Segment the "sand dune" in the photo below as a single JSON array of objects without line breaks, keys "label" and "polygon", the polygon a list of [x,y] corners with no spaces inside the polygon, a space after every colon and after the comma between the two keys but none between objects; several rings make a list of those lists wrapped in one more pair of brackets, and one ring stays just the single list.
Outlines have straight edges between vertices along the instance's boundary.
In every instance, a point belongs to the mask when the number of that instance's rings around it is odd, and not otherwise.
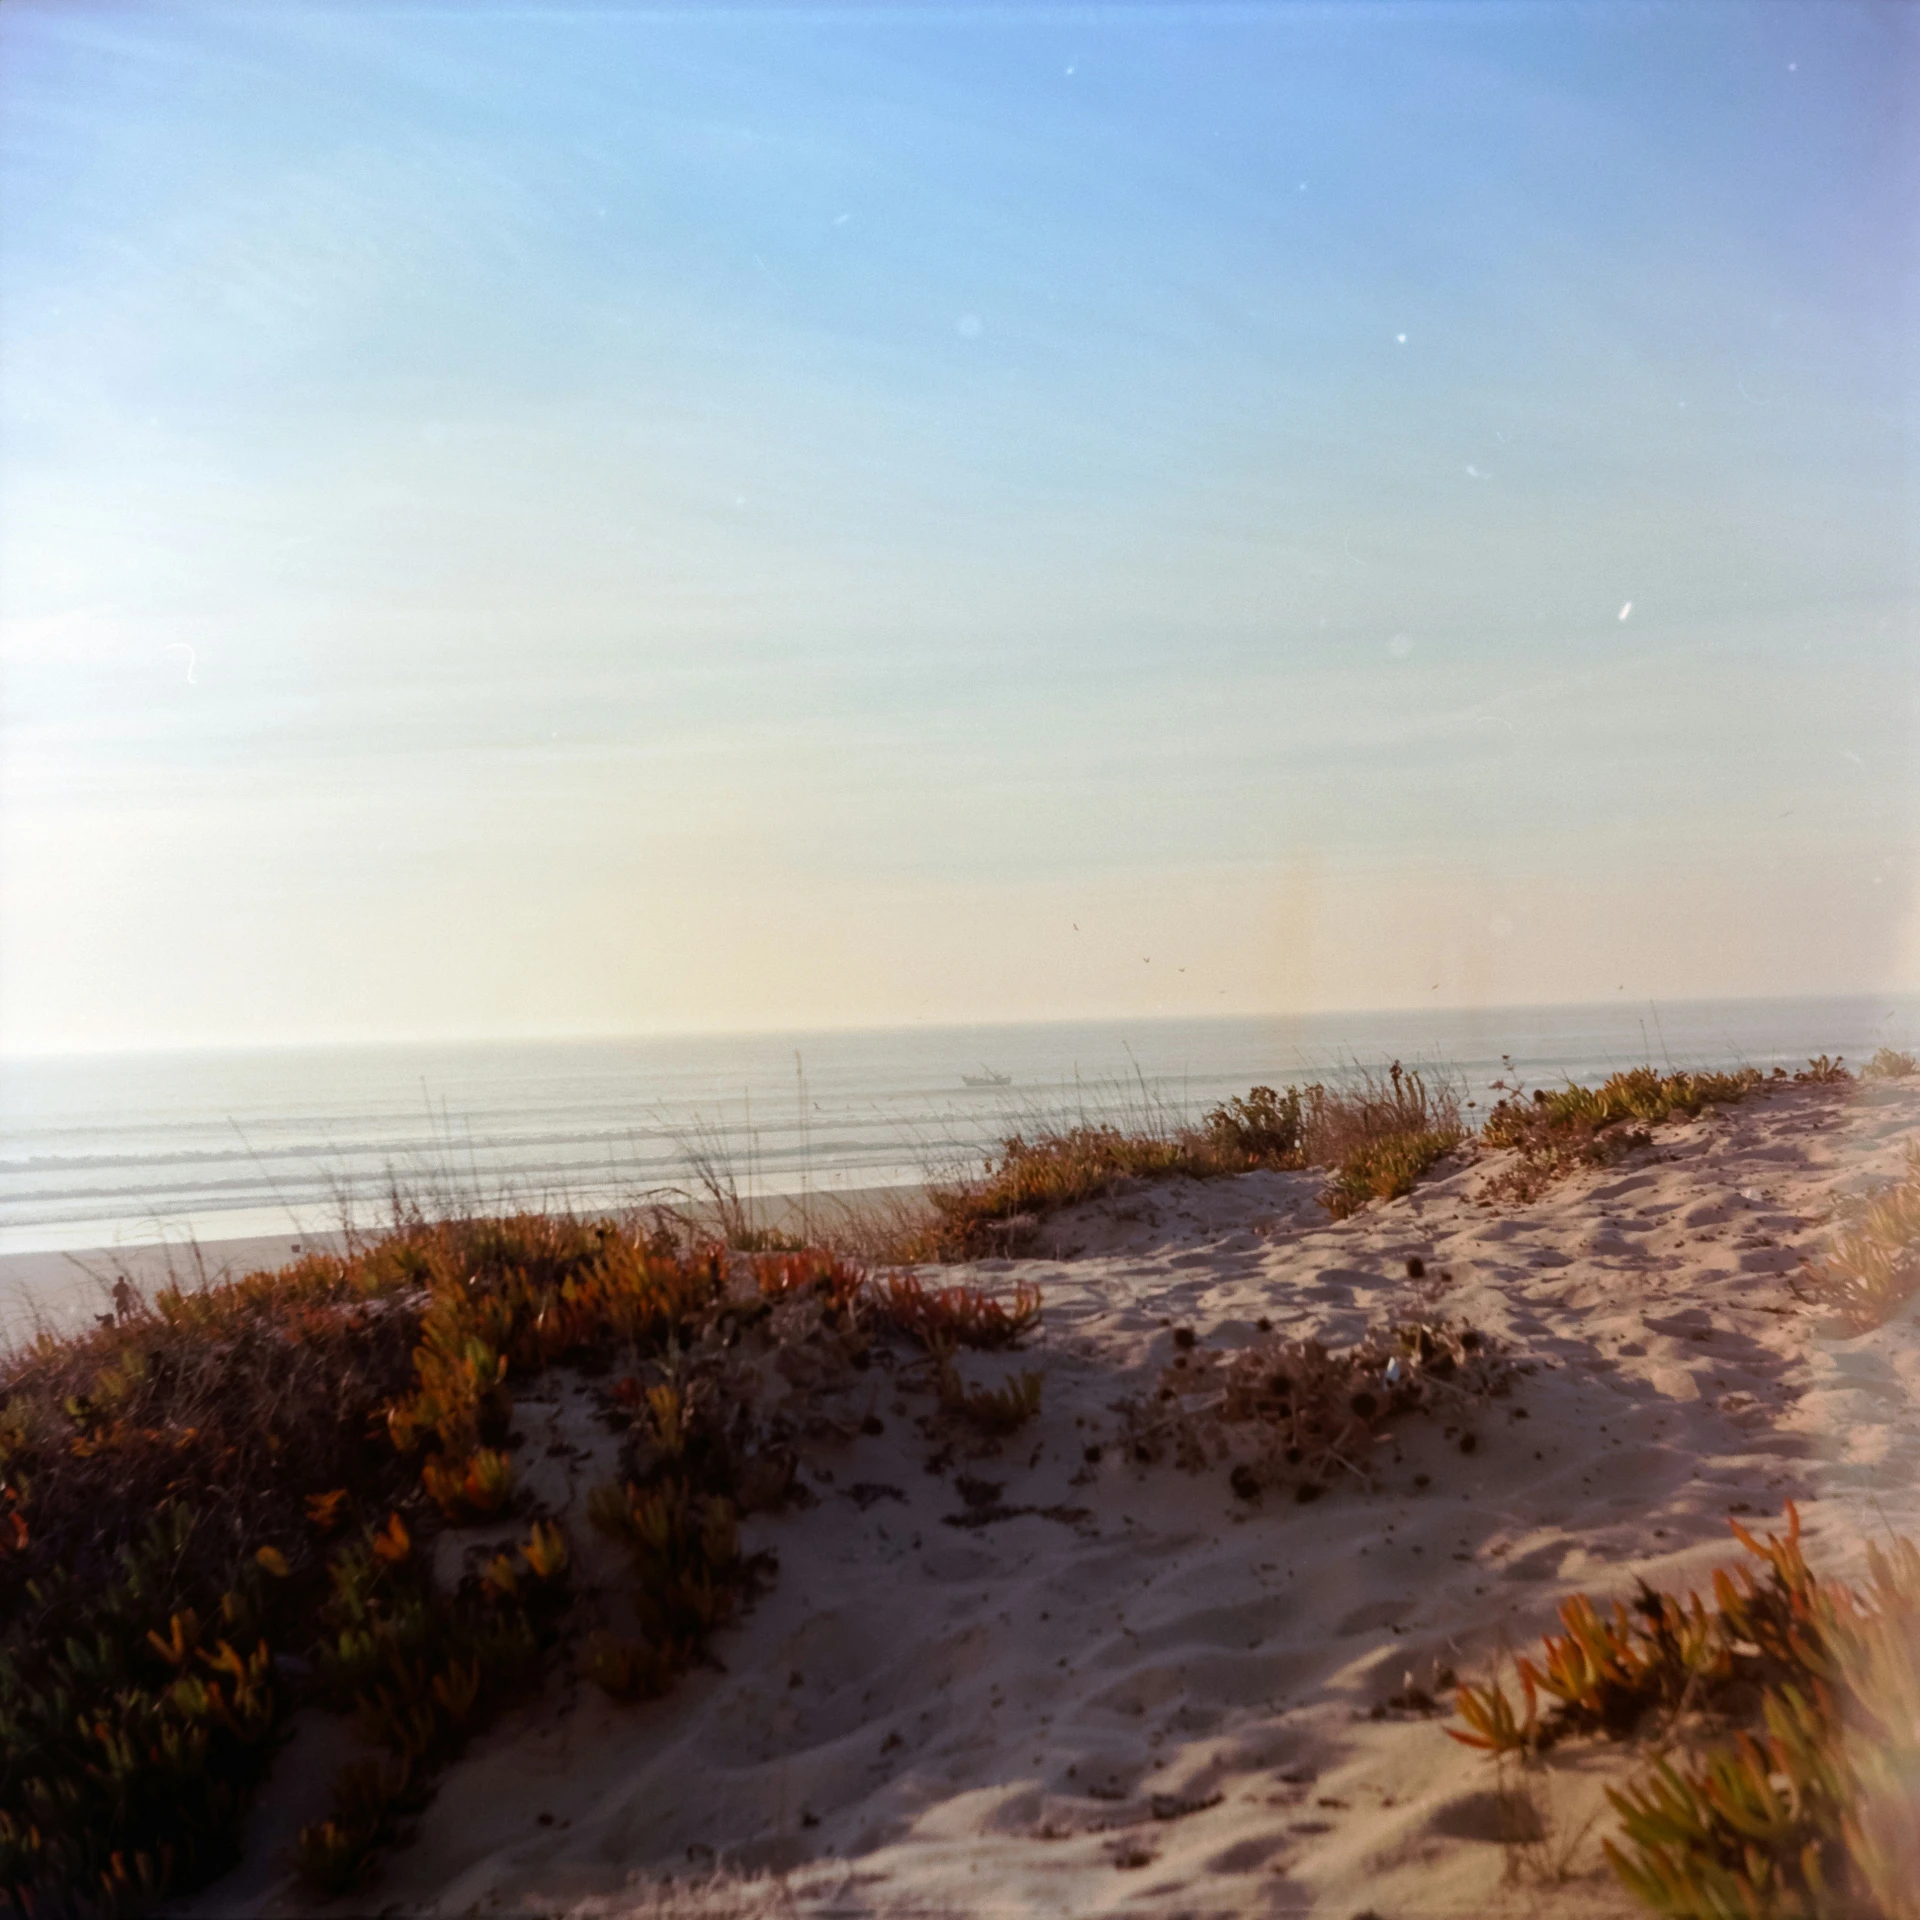
[{"label": "sand dune", "polygon": [[[1920,1089],[1787,1087],[1658,1134],[1654,1148],[1515,1207],[1475,1199],[1504,1156],[1465,1155],[1412,1197],[1330,1224],[1304,1174],[1135,1189],[1049,1223],[1049,1258],[981,1263],[977,1281],[1044,1289],[1045,1323],[1021,1354],[968,1357],[975,1378],[1041,1366],[1044,1413],[1010,1442],[955,1450],[920,1429],[927,1402],[875,1368],[847,1405],[883,1431],[811,1446],[805,1478],[813,1504],[753,1522],[753,1542],[779,1554],[779,1579],[699,1670],[657,1704],[618,1708],[575,1680],[496,1726],[445,1778],[413,1844],[342,1911],[438,1915],[656,1911],[869,1914],[1602,1914],[1629,1910],[1598,1861],[1600,1790],[1630,1763],[1621,1750],[1570,1745],[1515,1798],[1408,1693],[1536,1638],[1568,1592],[1696,1582],[1735,1553],[1725,1522],[1799,1501],[1817,1562],[1841,1571],[1882,1528],[1920,1534],[1920,1319],[1850,1339],[1823,1328],[1788,1285],[1837,1201],[1893,1174],[1920,1124]],[[1129,1458],[1115,1403],[1151,1392],[1183,1326],[1204,1350],[1243,1344],[1263,1316],[1282,1334],[1342,1345],[1407,1306],[1417,1254],[1434,1310],[1484,1329],[1516,1367],[1511,1392],[1458,1431],[1414,1415],[1371,1465],[1314,1503],[1235,1496],[1222,1465],[1194,1474]],[[248,1867],[184,1912],[327,1911],[283,1882],[274,1847],[305,1817],[341,1735],[304,1723],[256,1817]],[[588,1450],[546,1455],[537,1489],[565,1508],[613,1457],[576,1405],[525,1398],[519,1420]],[[576,1523],[584,1583],[617,1594],[622,1571]]]}]

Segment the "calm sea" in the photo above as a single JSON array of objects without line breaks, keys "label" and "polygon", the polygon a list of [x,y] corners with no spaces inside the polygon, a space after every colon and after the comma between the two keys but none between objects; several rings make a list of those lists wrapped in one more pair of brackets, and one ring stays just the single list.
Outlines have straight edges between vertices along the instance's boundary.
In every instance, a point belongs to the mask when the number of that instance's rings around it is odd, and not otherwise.
[{"label": "calm sea", "polygon": [[818,1192],[916,1182],[971,1160],[1012,1131],[1065,1120],[1189,1116],[1256,1083],[1285,1084],[1400,1061],[1448,1070],[1483,1107],[1506,1054],[1529,1085],[1593,1080],[1627,1064],[1793,1066],[1822,1051],[1860,1060],[1884,1043],[1911,1048],[1920,1032],[1920,1000],[1893,997],[1523,1008],[1176,1021],[347,1049],[185,1052],[13,1060],[0,1067],[0,1252],[105,1247],[179,1238],[321,1231],[351,1216],[376,1223],[395,1186],[430,1201],[490,1205],[524,1201],[607,1208],[694,1186],[702,1159],[731,1176],[743,1193]]}]

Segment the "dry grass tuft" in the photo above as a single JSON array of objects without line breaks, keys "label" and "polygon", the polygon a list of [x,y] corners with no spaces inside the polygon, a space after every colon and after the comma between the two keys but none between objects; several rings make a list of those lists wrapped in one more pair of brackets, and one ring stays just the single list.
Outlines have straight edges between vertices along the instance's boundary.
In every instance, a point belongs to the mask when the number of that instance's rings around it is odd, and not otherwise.
[{"label": "dry grass tuft", "polygon": [[1149,1400],[1125,1407],[1125,1437],[1133,1458],[1144,1463],[1171,1455],[1188,1472],[1229,1464],[1229,1484],[1244,1499],[1272,1490],[1290,1491],[1296,1500],[1311,1501],[1344,1476],[1369,1484],[1373,1448],[1396,1422],[1417,1411],[1444,1414],[1454,1422],[1466,1451],[1477,1447],[1480,1419],[1489,1401],[1511,1392],[1511,1370],[1478,1330],[1424,1317],[1392,1324],[1343,1352],[1265,1332],[1235,1350],[1209,1348],[1176,1335],[1176,1351]]},{"label": "dry grass tuft", "polygon": [[1359,1069],[1346,1084],[1332,1087],[1316,1083],[1302,1091],[1301,1165],[1339,1169],[1359,1154],[1394,1139],[1444,1133],[1456,1141],[1465,1135],[1458,1092],[1450,1082],[1394,1061],[1381,1073]]},{"label": "dry grass tuft", "polygon": [[1920,1073],[1920,1059],[1910,1052],[1881,1047],[1860,1070],[1860,1077],[1864,1080],[1908,1078]]},{"label": "dry grass tuft", "polygon": [[936,1258],[961,1259],[1012,1252],[1027,1243],[1042,1216],[1098,1197],[1127,1182],[1179,1176],[1206,1178],[1246,1170],[1246,1161],[1226,1156],[1203,1138],[1130,1134],[1117,1127],[1083,1125],[1029,1139],[1020,1133],[1009,1137],[978,1178],[933,1186],[929,1195],[938,1219],[933,1241]]},{"label": "dry grass tuft", "polygon": [[1390,1200],[1410,1193],[1417,1180],[1465,1137],[1457,1092],[1442,1081],[1430,1088],[1421,1070],[1405,1070],[1396,1060],[1382,1077],[1364,1072],[1355,1085],[1343,1088],[1309,1087],[1304,1094],[1302,1149],[1307,1164],[1331,1166],[1336,1174],[1320,1198],[1334,1218],[1347,1218],[1372,1200]]}]

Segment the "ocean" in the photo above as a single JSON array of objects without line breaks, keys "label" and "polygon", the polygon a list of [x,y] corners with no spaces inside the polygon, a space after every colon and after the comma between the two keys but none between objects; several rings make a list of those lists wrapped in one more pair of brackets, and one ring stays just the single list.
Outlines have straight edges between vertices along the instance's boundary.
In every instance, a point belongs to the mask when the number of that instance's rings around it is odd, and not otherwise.
[{"label": "ocean", "polygon": [[1452,1074],[1482,1108],[1497,1076],[1550,1086],[1636,1064],[1797,1066],[1819,1051],[1861,1060],[1882,1044],[1912,1046],[1920,1029],[1920,999],[1889,996],[1148,1021],[353,1048],[337,1047],[17,1058],[0,1065],[0,1253],[110,1247],[377,1224],[396,1190],[433,1205],[559,1204],[597,1210],[699,1191],[702,1161],[748,1196],[910,1184],[972,1164],[1012,1132],[1079,1119],[1187,1118],[1250,1086],[1327,1079],[1394,1061]]}]

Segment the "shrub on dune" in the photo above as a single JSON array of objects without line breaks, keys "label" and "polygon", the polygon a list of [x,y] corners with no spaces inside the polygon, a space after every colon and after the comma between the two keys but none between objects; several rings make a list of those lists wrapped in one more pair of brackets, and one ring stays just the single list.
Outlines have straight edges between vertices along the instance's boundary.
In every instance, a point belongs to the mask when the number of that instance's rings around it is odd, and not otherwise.
[{"label": "shrub on dune", "polygon": [[1863,1080],[1889,1080],[1907,1078],[1920,1073],[1920,1061],[1910,1052],[1881,1047],[1862,1068],[1860,1076]]},{"label": "shrub on dune", "polygon": [[658,1352],[719,1294],[723,1260],[667,1253],[610,1224],[528,1215],[502,1220],[409,1223],[358,1250],[195,1292],[171,1289],[73,1340],[44,1339],[6,1364],[0,1398],[0,1910],[43,1916],[125,1913],[206,1881],[231,1861],[239,1819],[291,1708],[311,1696],[353,1712],[390,1759],[341,1780],[333,1815],[302,1836],[300,1860],[315,1883],[338,1890],[359,1880],[447,1758],[538,1670],[565,1587],[565,1538],[543,1525],[450,1594],[435,1587],[418,1541],[439,1525],[510,1517],[519,1501],[508,1447],[513,1387],[562,1362]]},{"label": "shrub on dune", "polygon": [[1260,1087],[1212,1108],[1197,1126],[1148,1125],[1131,1131],[1115,1125],[1083,1125],[1009,1137],[977,1178],[934,1186],[930,1196],[939,1223],[929,1243],[902,1253],[948,1259],[1019,1250],[1042,1217],[1142,1180],[1182,1177],[1212,1179],[1263,1169],[1329,1168],[1340,1176],[1329,1191],[1342,1214],[1372,1198],[1398,1197],[1439,1156],[1463,1137],[1458,1097],[1452,1089],[1396,1062],[1382,1073],[1358,1071],[1342,1086]]},{"label": "shrub on dune", "polygon": [[[759,1369],[804,1382],[809,1404],[860,1379],[873,1337],[903,1333],[928,1345],[934,1415],[1003,1434],[1038,1410],[1040,1374],[1023,1372],[997,1389],[961,1384],[950,1363],[953,1345],[1010,1346],[1040,1311],[1031,1287],[1003,1304],[964,1287],[930,1292],[902,1279],[881,1296],[865,1270],[811,1248],[736,1259],[718,1245],[686,1251],[620,1222],[526,1215],[445,1222],[411,1219],[353,1251],[190,1293],[174,1288],[73,1339],[45,1338],[0,1366],[0,1912],[48,1920],[125,1917],[206,1883],[232,1862],[241,1819],[293,1708],[313,1702],[353,1716],[376,1753],[339,1774],[330,1813],[301,1832],[296,1861],[310,1886],[337,1895],[360,1885],[430,1796],[436,1772],[550,1664],[571,1599],[569,1540],[516,1472],[513,1396],[558,1367],[577,1374],[600,1421],[624,1434],[619,1478],[591,1493],[587,1517],[627,1550],[633,1632],[589,1635],[584,1670],[620,1698],[649,1696],[670,1686],[768,1570],[739,1544],[739,1516],[784,1501],[796,1466],[783,1415],[766,1410]],[[434,1577],[436,1535],[485,1523],[489,1556],[449,1588]]]},{"label": "shrub on dune", "polygon": [[1578,1168],[1614,1165],[1628,1153],[1651,1143],[1650,1127],[1679,1117],[1692,1118],[1711,1106],[1738,1103],[1763,1082],[1758,1070],[1662,1074],[1649,1066],[1616,1072],[1596,1089],[1571,1083],[1559,1090],[1536,1090],[1528,1101],[1512,1091],[1497,1104],[1481,1128],[1481,1140],[1490,1147],[1516,1149],[1516,1161],[1489,1184],[1489,1193],[1498,1198],[1525,1200],[1536,1196],[1555,1180]]},{"label": "shrub on dune", "polygon": [[1322,1202],[1335,1218],[1347,1218],[1372,1199],[1389,1200],[1409,1194],[1420,1177],[1458,1144],[1462,1136],[1456,1131],[1429,1130],[1391,1134],[1355,1148],[1341,1163],[1335,1179],[1322,1194]]},{"label": "shrub on dune", "polygon": [[1862,1587],[1814,1576],[1801,1553],[1799,1515],[1790,1503],[1784,1535],[1759,1537],[1732,1523],[1752,1562],[1714,1574],[1712,1605],[1695,1593],[1683,1600],[1646,1588],[1605,1615],[1582,1595],[1561,1608],[1565,1630],[1519,1664],[1519,1710],[1497,1682],[1461,1687],[1455,1704],[1467,1727],[1452,1737],[1495,1755],[1527,1755],[1564,1739],[1597,1733],[1620,1738],[1653,1729],[1669,1752],[1634,1782],[1607,1793],[1622,1828],[1604,1851],[1624,1886],[1654,1913],[1711,1920],[1740,1915],[1910,1920],[1920,1916],[1920,1830],[1914,1821],[1920,1765],[1920,1552],[1906,1539],[1868,1548],[1868,1579]]}]

